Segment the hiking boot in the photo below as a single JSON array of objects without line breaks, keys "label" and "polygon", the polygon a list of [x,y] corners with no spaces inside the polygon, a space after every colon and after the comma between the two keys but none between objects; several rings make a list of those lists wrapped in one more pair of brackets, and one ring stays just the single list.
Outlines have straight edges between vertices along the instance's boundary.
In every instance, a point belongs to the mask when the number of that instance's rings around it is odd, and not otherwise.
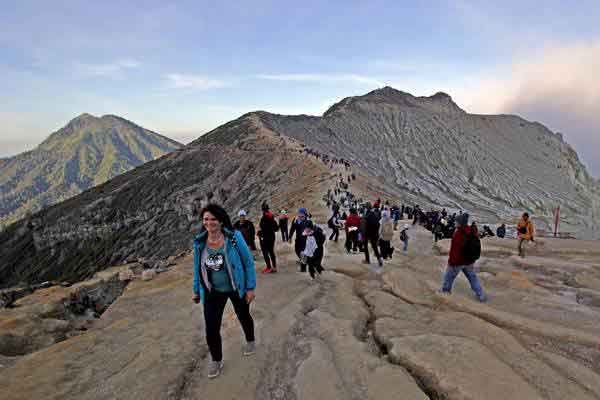
[{"label": "hiking boot", "polygon": [[378,261],[379,267],[383,267],[383,262],[381,258],[378,258]]},{"label": "hiking boot", "polygon": [[218,377],[221,373],[223,369],[224,365],[223,361],[213,361],[211,360],[208,365],[208,378],[211,379]]},{"label": "hiking boot", "polygon": [[255,354],[256,350],[256,345],[255,341],[251,341],[253,342],[247,342],[244,347],[243,350],[243,355],[245,356],[249,356]]},{"label": "hiking boot", "polygon": [[272,268],[270,271],[270,273],[276,273],[279,271],[275,268]]},{"label": "hiking boot", "polygon": [[271,268],[267,267],[265,267],[262,271],[263,274],[272,272]]}]

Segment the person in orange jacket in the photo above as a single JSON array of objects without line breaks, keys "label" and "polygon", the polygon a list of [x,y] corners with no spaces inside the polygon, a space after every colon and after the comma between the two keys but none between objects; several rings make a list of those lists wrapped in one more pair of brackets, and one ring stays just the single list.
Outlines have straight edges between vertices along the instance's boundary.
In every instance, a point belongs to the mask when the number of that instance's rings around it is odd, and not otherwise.
[{"label": "person in orange jacket", "polygon": [[535,229],[533,223],[529,217],[529,215],[526,211],[522,216],[517,226],[517,232],[519,241],[518,248],[519,256],[524,257],[523,243],[526,241],[534,241],[534,237]]}]

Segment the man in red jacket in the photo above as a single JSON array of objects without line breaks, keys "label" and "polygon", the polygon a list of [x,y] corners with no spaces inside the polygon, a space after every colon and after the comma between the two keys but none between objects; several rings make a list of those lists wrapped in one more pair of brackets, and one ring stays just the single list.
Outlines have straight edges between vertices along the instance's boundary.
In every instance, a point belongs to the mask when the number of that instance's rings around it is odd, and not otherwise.
[{"label": "man in red jacket", "polygon": [[345,224],[345,230],[346,236],[345,247],[347,252],[350,253],[351,248],[356,253],[358,249],[358,236],[360,224],[360,219],[355,208],[350,208],[350,214],[347,218]]},{"label": "man in red jacket", "polygon": [[452,289],[453,283],[459,273],[462,271],[468,280],[472,289],[475,293],[480,302],[485,302],[486,298],[482,289],[478,278],[474,270],[474,262],[470,260],[466,259],[464,252],[465,245],[467,241],[468,236],[473,234],[477,235],[477,231],[472,232],[472,228],[468,225],[469,214],[463,213],[456,218],[457,228],[452,239],[449,255],[448,264],[443,280],[443,285],[441,289],[441,293],[450,293]]}]

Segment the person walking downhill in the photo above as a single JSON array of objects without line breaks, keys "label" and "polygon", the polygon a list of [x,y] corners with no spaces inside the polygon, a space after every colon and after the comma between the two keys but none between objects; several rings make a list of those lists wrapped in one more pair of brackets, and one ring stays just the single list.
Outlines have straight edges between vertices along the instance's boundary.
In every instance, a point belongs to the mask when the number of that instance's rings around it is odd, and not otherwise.
[{"label": "person walking downhill", "polygon": [[[472,228],[468,226],[469,213],[464,213],[456,218],[457,228],[452,238],[447,267],[443,279],[443,284],[441,290],[442,293],[451,293],[454,281],[461,270],[468,280],[472,289],[475,293],[480,302],[485,302],[486,298],[478,278],[474,269],[474,262],[479,258],[480,248],[480,243],[476,232],[472,232]],[[479,249],[477,251],[477,245],[479,245]]]},{"label": "person walking downhill", "polygon": [[380,252],[381,256],[384,260],[392,257],[393,250],[394,250],[391,246],[391,240],[393,239],[394,229],[393,222],[391,218],[388,210],[383,210],[380,222],[379,234],[380,240],[379,238]]},{"label": "person walking downhill", "polygon": [[[299,208],[296,216],[292,221],[290,227],[289,241],[292,241],[295,233],[296,235],[294,245],[294,249],[299,261],[301,260],[301,252],[304,250],[306,242],[306,236],[303,236],[302,234],[306,225],[309,220],[308,215],[306,208],[303,207]],[[300,272],[306,272],[306,265],[303,266],[300,262]]]},{"label": "person walking downhill", "polygon": [[524,258],[525,256],[523,246],[523,242],[530,241],[534,242],[534,237],[535,229],[533,223],[529,217],[529,215],[526,211],[522,216],[522,217],[517,226],[517,232],[519,241],[518,246],[518,255]]},{"label": "person walking downhill", "polygon": [[325,235],[320,227],[316,225],[311,221],[307,221],[305,228],[302,234],[306,238],[304,250],[302,252],[302,262],[305,266],[304,269],[308,266],[310,276],[313,280],[316,278],[315,271],[320,276],[324,270],[321,264],[324,252]]},{"label": "person walking downhill", "polygon": [[360,224],[360,219],[355,208],[350,208],[350,215],[346,218],[345,229],[346,236],[345,247],[348,254],[350,251],[357,252],[358,250],[358,239]]},{"label": "person walking downhill", "polygon": [[263,214],[259,223],[259,230],[258,235],[262,252],[266,265],[266,266],[262,271],[262,273],[277,273],[277,266],[275,253],[274,249],[277,231],[279,230],[279,226],[276,221],[271,211],[269,211],[269,206],[265,203],[263,203],[262,208]]},{"label": "person walking downhill", "polygon": [[239,220],[235,222],[233,226],[235,230],[237,230],[241,232],[247,245],[252,251],[256,251],[255,236],[256,234],[254,225],[251,221],[247,219],[247,212],[243,209],[238,212]]},{"label": "person walking downhill", "polygon": [[400,233],[400,239],[403,243],[403,254],[407,254],[409,238],[408,233],[409,226],[408,224],[404,224],[402,229]]},{"label": "person walking downhill", "polygon": [[283,209],[280,211],[279,220],[279,226],[281,233],[283,243],[284,242],[288,242],[289,238],[288,223],[288,214],[287,210]]},{"label": "person walking downhill", "polygon": [[241,233],[233,228],[227,213],[220,205],[210,204],[201,210],[200,215],[204,230],[194,237],[193,245],[194,255],[193,286],[193,302],[203,304],[206,340],[211,357],[208,367],[208,378],[214,378],[220,375],[223,369],[222,339],[220,333],[223,313],[228,299],[232,302],[233,307],[245,335],[246,343],[243,349],[243,355],[253,355],[256,350],[253,319],[250,313],[250,304],[255,297],[256,278],[253,257]]},{"label": "person walking downhill", "polygon": [[340,222],[339,221],[339,212],[338,210],[334,210],[332,215],[328,221],[328,227],[333,230],[329,238],[330,241],[333,240],[337,243],[339,235],[339,230],[341,226]]}]

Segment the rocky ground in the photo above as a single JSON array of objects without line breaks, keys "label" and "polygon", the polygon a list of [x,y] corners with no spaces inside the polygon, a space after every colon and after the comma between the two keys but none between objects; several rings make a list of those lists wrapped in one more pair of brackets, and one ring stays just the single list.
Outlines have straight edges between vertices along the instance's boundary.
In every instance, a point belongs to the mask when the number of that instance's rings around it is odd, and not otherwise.
[{"label": "rocky ground", "polygon": [[[87,323],[84,331],[40,346],[34,352],[23,355],[1,353],[0,360],[0,398],[5,399],[257,399],[514,399],[600,399],[600,252],[594,242],[546,239],[527,249],[527,258],[516,258],[516,240],[484,240],[483,257],[479,262],[480,276],[489,301],[483,305],[475,299],[464,276],[458,278],[451,296],[438,293],[449,244],[446,240],[433,246],[430,233],[419,227],[411,228],[409,253],[404,255],[397,250],[392,260],[386,262],[383,269],[361,263],[362,255],[346,254],[342,243],[327,242],[324,264],[327,270],[317,283],[298,273],[292,246],[278,242],[279,274],[258,275],[257,298],[251,309],[257,326],[258,353],[251,357],[241,356],[242,333],[231,307],[227,307],[222,333],[224,339],[225,371],[217,380],[206,379],[208,351],[204,341],[202,307],[191,302],[192,259],[188,256],[178,261],[177,266],[149,281],[133,279],[100,317]],[[33,301],[31,297],[23,297],[16,308],[0,311],[0,339],[17,329],[11,319]],[[258,257],[257,271],[264,266]],[[396,236],[395,247],[401,249]],[[324,209],[314,214],[325,215]]]}]

